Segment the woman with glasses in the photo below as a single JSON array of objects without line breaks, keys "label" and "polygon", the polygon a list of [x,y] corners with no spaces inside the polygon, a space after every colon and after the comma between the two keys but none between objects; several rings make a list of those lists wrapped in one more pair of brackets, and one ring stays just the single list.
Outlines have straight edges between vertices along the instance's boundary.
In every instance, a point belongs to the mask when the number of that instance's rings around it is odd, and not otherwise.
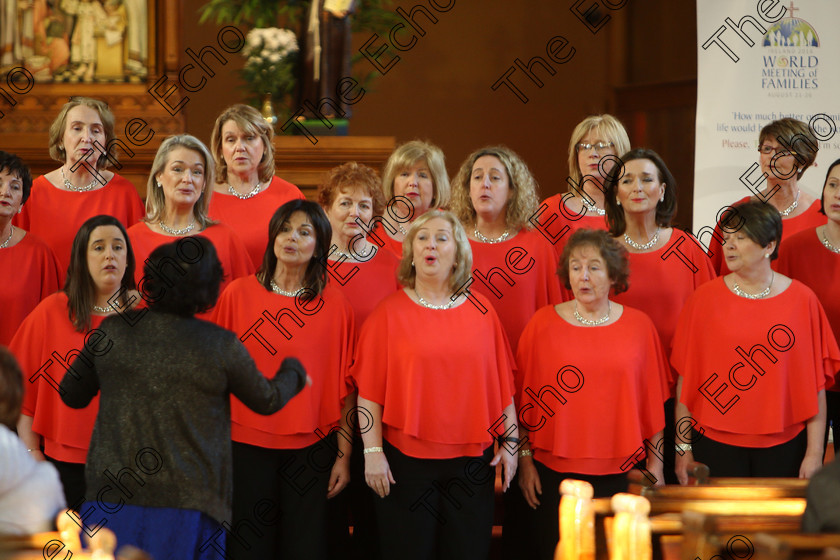
[{"label": "woman with glasses", "polygon": [[541,225],[537,227],[554,242],[554,247],[559,258],[567,241],[576,230],[583,228],[606,230],[604,195],[604,184],[620,155],[630,150],[630,142],[626,131],[621,122],[610,114],[588,116],[576,126],[571,136],[568,152],[569,175],[563,192],[545,200],[535,220]]},{"label": "woman with glasses", "polygon": [[[782,241],[801,231],[826,224],[826,217],[820,213],[820,205],[814,197],[801,190],[799,182],[805,172],[815,161],[819,147],[818,141],[811,132],[807,123],[791,118],[785,118],[768,123],[761,131],[759,137],[759,157],[760,171],[767,177],[758,196],[745,197],[737,202],[760,199],[776,208],[781,215],[783,223]],[[723,245],[718,246],[716,242],[708,253],[718,274],[725,274],[730,272],[724,263]],[[744,179],[754,183],[760,178],[760,174],[756,171]],[[715,237],[720,239],[724,236],[719,225],[715,227]]]}]

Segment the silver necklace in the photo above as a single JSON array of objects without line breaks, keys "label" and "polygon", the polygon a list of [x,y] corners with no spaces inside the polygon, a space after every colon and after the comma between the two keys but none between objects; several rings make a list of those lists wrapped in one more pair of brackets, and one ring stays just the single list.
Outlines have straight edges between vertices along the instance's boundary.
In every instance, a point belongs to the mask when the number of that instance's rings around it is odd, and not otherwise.
[{"label": "silver necklace", "polygon": [[577,301],[575,301],[574,312],[574,316],[577,321],[585,325],[590,326],[594,326],[602,324],[609,320],[610,316],[611,308],[610,302],[608,299],[608,310],[606,315],[599,319],[591,320],[585,318],[579,314],[577,307]]},{"label": "silver necklace", "polygon": [[779,211],[782,217],[786,217],[797,208],[799,199],[801,192],[799,188],[794,200],[790,206],[783,211]]},{"label": "silver necklace", "polygon": [[249,192],[245,194],[240,194],[232,185],[228,183],[228,189],[231,194],[242,200],[246,200],[251,198],[256,195],[260,192],[261,184],[262,183],[258,182],[253,189]]},{"label": "silver necklace", "polygon": [[96,306],[98,305],[93,305],[92,307],[93,311],[94,311],[98,313],[105,314],[110,313],[114,311],[114,308],[110,305],[104,307]]},{"label": "silver necklace", "polygon": [[14,227],[12,224],[10,227],[10,233],[7,239],[1,244],[0,245],[0,249],[4,249],[7,248],[11,240],[14,233]]},{"label": "silver necklace", "polygon": [[733,280],[733,284],[732,289],[735,294],[741,297],[749,299],[760,299],[765,297],[769,295],[771,291],[772,285],[774,280],[775,272],[771,270],[771,280],[767,288],[761,292],[754,294],[750,294],[742,290],[736,281]]},{"label": "silver necklace", "polygon": [[600,208],[595,205],[590,205],[587,201],[585,197],[582,197],[582,204],[588,212],[592,212],[599,216],[603,216],[606,214],[606,210]]},{"label": "silver necklace", "polygon": [[171,228],[165,225],[162,220],[159,223],[159,227],[165,232],[171,235],[178,236],[182,236],[187,234],[192,231],[195,227],[196,223],[194,220],[186,227],[181,229],[177,229]]},{"label": "silver necklace", "polygon": [[656,245],[658,241],[659,237],[660,228],[658,226],[656,230],[650,241],[644,244],[640,244],[633,241],[625,232],[624,237],[624,241],[629,245],[635,249],[642,251],[650,249]]},{"label": "silver necklace", "polygon": [[287,291],[281,288],[277,285],[273,279],[270,282],[270,287],[274,293],[288,297],[295,297],[303,288],[299,288],[293,291]]},{"label": "silver necklace", "polygon": [[423,298],[419,293],[415,287],[414,289],[418,299],[419,303],[423,306],[430,309],[437,310],[444,310],[448,309],[452,307],[455,301],[451,300],[446,304],[440,305],[435,305],[430,303]]},{"label": "silver necklace", "polygon": [[[821,241],[826,248],[835,253],[840,253],[840,249],[831,244],[829,240],[825,229],[823,229]],[[1,249],[5,244],[2,246],[0,246]],[[8,239],[7,241],[6,243],[8,243]]]},{"label": "silver necklace", "polygon": [[74,186],[67,178],[65,174],[63,166],[60,169],[64,185],[67,190],[75,192],[85,192],[90,191],[96,188],[99,184],[96,177],[87,185],[79,187]]},{"label": "silver necklace", "polygon": [[476,223],[474,230],[474,237],[480,241],[484,243],[494,244],[504,242],[509,236],[509,230],[506,229],[500,236],[494,239],[493,238],[489,238],[480,233],[478,229]]}]

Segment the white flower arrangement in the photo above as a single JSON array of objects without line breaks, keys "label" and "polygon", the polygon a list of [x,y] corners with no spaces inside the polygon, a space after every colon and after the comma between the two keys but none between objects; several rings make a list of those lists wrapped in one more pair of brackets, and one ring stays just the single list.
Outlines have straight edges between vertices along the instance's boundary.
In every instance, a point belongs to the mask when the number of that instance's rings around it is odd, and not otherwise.
[{"label": "white flower arrangement", "polygon": [[246,44],[241,53],[247,60],[242,72],[243,77],[258,98],[269,93],[273,99],[280,100],[294,90],[296,80],[295,69],[299,48],[296,34],[289,29],[271,28],[256,28],[249,31],[246,37]]}]

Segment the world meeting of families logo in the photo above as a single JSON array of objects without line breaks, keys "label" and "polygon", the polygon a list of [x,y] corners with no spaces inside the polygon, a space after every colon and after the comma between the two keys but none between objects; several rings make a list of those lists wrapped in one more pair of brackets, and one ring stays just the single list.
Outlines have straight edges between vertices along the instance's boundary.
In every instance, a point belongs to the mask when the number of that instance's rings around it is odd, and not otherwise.
[{"label": "world meeting of families logo", "polygon": [[819,88],[818,74],[819,58],[817,51],[820,45],[819,35],[813,25],[804,19],[794,16],[799,10],[792,1],[787,10],[789,17],[785,17],[768,29],[764,36],[763,45],[764,49],[761,77],[762,90],[767,91],[768,97],[786,98],[803,97],[812,97],[812,92]]}]

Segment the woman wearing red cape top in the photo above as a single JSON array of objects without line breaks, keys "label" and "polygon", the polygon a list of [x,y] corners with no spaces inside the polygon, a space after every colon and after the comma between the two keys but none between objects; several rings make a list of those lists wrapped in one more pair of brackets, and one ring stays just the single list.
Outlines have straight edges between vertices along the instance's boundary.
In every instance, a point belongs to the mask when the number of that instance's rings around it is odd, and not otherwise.
[{"label": "woman wearing red cape top", "polygon": [[231,403],[234,489],[232,526],[252,522],[256,504],[270,502],[274,507],[261,518],[267,525],[261,535],[249,535],[245,542],[232,538],[227,542],[236,559],[293,558],[325,560],[330,557],[326,502],[340,493],[348,484],[353,429],[349,427],[349,412],[356,404],[347,376],[355,340],[353,309],[339,289],[328,283],[324,263],[330,247],[330,224],[322,209],[313,201],[293,200],[278,208],[269,223],[266,248],[259,273],[234,280],[219,298],[213,321],[237,334],[262,372],[274,371],[286,355],[298,357],[313,381],[281,411],[268,417],[255,414],[234,398]]},{"label": "woman wearing red cape top", "polygon": [[25,391],[21,417],[18,423],[18,434],[35,458],[49,460],[59,471],[68,507],[79,508],[85,492],[85,464],[91,436],[98,410],[98,398],[93,399],[90,405],[80,410],[71,409],[60,400],[59,384],[69,363],[86,345],[99,348],[103,339],[97,330],[104,318],[130,306],[128,302],[140,300],[134,289],[135,260],[125,228],[115,217],[101,215],[87,219],[74,238],[67,280],[63,290],[44,299],[23,322],[10,343],[10,348],[19,362],[24,375]]},{"label": "woman wearing red cape top", "polygon": [[569,181],[561,189],[561,193],[552,196],[543,201],[534,221],[547,238],[552,238],[558,259],[567,241],[576,230],[580,228],[607,229],[604,196],[604,185],[608,177],[615,172],[620,172],[620,164],[616,167],[618,156],[630,150],[631,146],[626,130],[618,119],[608,114],[588,116],[577,125],[572,133],[568,149]]},{"label": "woman wearing red cape top", "polygon": [[[416,220],[408,231],[398,277],[405,288],[385,298],[364,324],[352,373],[359,390],[359,408],[367,410],[373,422],[363,434],[366,482],[381,499],[376,499],[378,525],[383,559],[485,559],[489,556],[493,518],[494,466],[503,463],[502,486],[507,491],[516,469],[516,449],[519,443],[513,400],[512,358],[502,327],[488,300],[479,294],[468,295],[458,289],[467,279],[472,261],[466,234],[454,214],[433,209]],[[494,435],[505,438],[494,457]],[[451,502],[450,489],[458,498]]]},{"label": "woman wearing red cape top", "polygon": [[[214,176],[213,159],[205,145],[198,139],[190,135],[183,134],[169,137],[162,142],[154,159],[148,181],[146,205],[146,219],[128,229],[138,262],[144,262],[154,249],[161,245],[181,240],[190,235],[201,235],[212,241],[224,271],[222,291],[232,280],[253,273],[253,266],[244,245],[235,232],[227,225],[210,220],[207,214]],[[136,270],[138,287],[145,297],[149,295],[143,289],[142,270]],[[183,251],[185,261],[191,257]],[[209,314],[205,313],[199,316],[207,319]]]},{"label": "woman wearing red cape top", "polygon": [[734,477],[809,477],[822,465],[824,452],[823,441],[825,426],[825,388],[831,387],[840,364],[840,353],[826,315],[814,292],[801,283],[772,270],[770,262],[777,257],[783,221],[777,209],[757,200],[736,205],[741,226],[736,233],[726,233],[725,258],[729,273],[699,287],[684,306],[674,337],[671,362],[678,375],[676,418],[691,417],[698,430],[680,436],[677,472],[680,483],[687,483],[687,466],[693,459],[708,465],[713,476]]},{"label": "woman wearing red cape top", "polygon": [[18,327],[27,315],[45,298],[59,289],[59,272],[56,258],[51,249],[41,240],[32,234],[12,224],[12,218],[21,211],[31,192],[32,178],[28,167],[14,154],[0,151],[0,283],[4,286],[0,293],[0,309],[4,310],[0,316],[0,345],[8,345]]},{"label": "woman wearing red cape top", "polygon": [[293,199],[304,199],[303,194],[296,186],[274,175],[275,167],[272,129],[256,109],[245,104],[235,104],[224,110],[216,120],[212,130],[210,146],[215,160],[215,181],[208,211],[209,216],[231,227],[237,234],[246,247],[255,270],[261,263],[264,251],[265,233],[272,214],[284,203]]},{"label": "woman wearing red cape top", "polygon": [[[840,299],[837,292],[837,287],[840,283],[840,158],[831,164],[827,173],[821,197],[821,212],[828,217],[825,225],[803,231],[793,235],[783,242],[779,250],[778,272],[800,281],[815,292],[825,311],[835,337],[840,341]],[[827,445],[828,427],[831,426],[837,435],[834,439],[834,452],[840,451],[840,388],[836,384],[826,391],[827,421],[825,440]]]},{"label": "woman wearing red cape top", "polygon": [[610,293],[620,294],[627,288],[629,268],[625,249],[604,231],[584,229],[573,234],[563,252],[560,273],[564,283],[574,294],[573,300],[539,309],[522,334],[517,355],[517,405],[522,432],[529,440],[519,454],[519,486],[529,507],[520,513],[529,532],[519,546],[530,557],[551,560],[559,536],[558,527],[559,486],[566,477],[591,482],[596,497],[606,497],[627,490],[626,472],[643,459],[657,485],[664,484],[663,464],[660,452],[664,428],[663,387],[668,374],[667,361],[653,323],[645,313],[610,299]]},{"label": "woman wearing red cape top", "polygon": [[62,108],[49,130],[49,153],[62,166],[34,180],[28,203],[13,224],[32,233],[47,243],[59,261],[60,283],[64,282],[70,262],[70,251],[73,240],[80,227],[87,219],[97,215],[112,215],[128,228],[143,217],[143,205],[135,187],[126,179],[106,168],[118,160],[111,144],[116,138],[113,114],[105,102],[85,97],[72,97]]},{"label": "woman wearing red cape top", "polygon": [[[802,190],[799,182],[808,168],[815,162],[819,148],[819,142],[806,123],[792,118],[784,118],[772,122],[761,129],[759,136],[759,168],[745,179],[757,182],[763,173],[767,179],[759,184],[765,185],[760,192],[761,200],[776,208],[783,220],[782,242],[797,233],[826,223],[826,217],[820,213],[820,206],[815,198]],[[726,250],[713,239],[710,246],[709,255],[718,274],[723,275],[730,271],[725,264]],[[722,239],[724,231],[737,229],[738,218],[734,215],[724,214],[721,218],[724,222],[723,230],[718,223],[715,228],[715,238]],[[758,199],[754,196],[741,198],[738,203]]]}]

